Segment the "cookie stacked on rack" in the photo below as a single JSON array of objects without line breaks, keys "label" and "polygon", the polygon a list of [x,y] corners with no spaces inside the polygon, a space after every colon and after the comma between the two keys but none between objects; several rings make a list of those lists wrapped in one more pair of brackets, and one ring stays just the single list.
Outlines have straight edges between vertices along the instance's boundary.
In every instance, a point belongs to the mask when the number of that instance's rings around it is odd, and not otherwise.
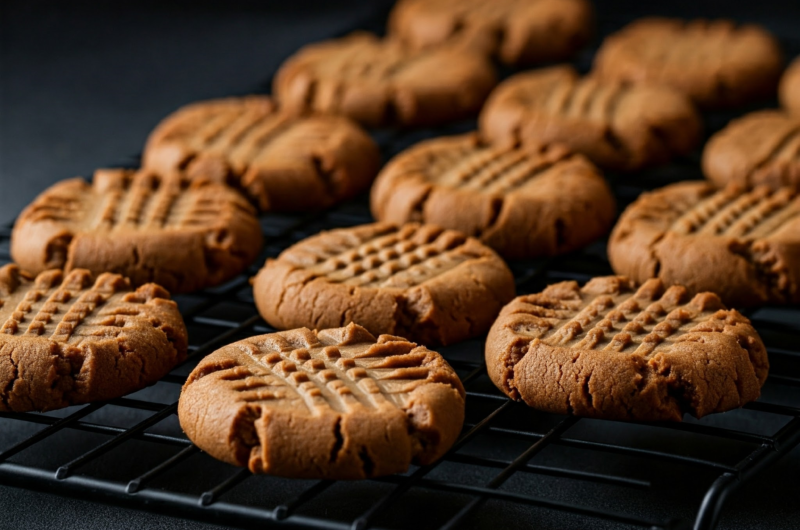
[{"label": "cookie stacked on rack", "polygon": [[[779,81],[783,111],[760,111],[734,121],[705,144],[702,166],[710,182],[680,182],[641,196],[623,212],[607,244],[614,276],[557,284],[515,299],[514,277],[506,261],[552,260],[599,242],[613,229],[616,201],[603,171],[618,180],[695,153],[703,139],[702,109],[737,108],[777,94],[782,55],[774,38],[761,28],[724,21],[641,20],[605,40],[589,74],[563,64],[516,73],[499,84],[495,62],[514,68],[567,60],[587,43],[592,33],[592,10],[585,0],[472,2],[400,0],[392,13],[385,38],[362,32],[306,46],[286,60],[274,77],[273,93],[191,103],[163,120],[146,140],[142,168],[98,170],[91,184],[77,178],[44,191],[18,218],[11,243],[15,265],[0,269],[0,370],[3,410],[42,410],[119,396],[153,382],[186,358],[186,329],[170,295],[218,286],[250,271],[256,308],[275,332],[228,344],[200,361],[182,389],[180,423],[195,444],[215,457],[258,473],[307,478],[363,478],[398,472],[439,459],[455,443],[464,421],[466,395],[457,374],[433,347],[486,336],[487,373],[501,392],[540,410],[600,418],[662,421],[731,410],[757,398],[770,366],[763,343],[745,316],[725,305],[800,304],[800,131],[797,63]],[[376,223],[313,234],[253,269],[264,245],[259,214],[314,212],[367,193]],[[477,117],[477,130],[423,140],[383,165],[369,129],[431,127]],[[12,350],[24,350],[28,364],[15,363]]]}]

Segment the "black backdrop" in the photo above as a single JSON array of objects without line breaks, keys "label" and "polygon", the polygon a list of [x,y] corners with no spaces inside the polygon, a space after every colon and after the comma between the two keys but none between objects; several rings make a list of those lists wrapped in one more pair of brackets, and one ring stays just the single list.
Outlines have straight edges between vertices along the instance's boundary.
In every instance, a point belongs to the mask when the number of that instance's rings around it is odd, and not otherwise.
[{"label": "black backdrop", "polygon": [[[281,61],[304,43],[333,36],[360,27],[378,29],[392,2],[385,0],[340,1],[162,1],[156,2],[20,1],[2,0],[0,8],[0,225],[10,222],[33,197],[55,181],[77,175],[90,175],[95,167],[134,163],[148,132],[161,118],[181,104],[200,99],[257,91],[268,92],[271,76]],[[55,529],[116,528],[219,528],[171,518],[0,486],[0,528]],[[696,1],[596,1],[600,36],[617,29],[630,20],[648,14],[694,17],[727,17],[764,24],[782,40],[795,39],[800,32],[800,1]],[[800,524],[800,447],[785,459],[740,490],[727,504],[719,528],[797,528]],[[0,447],[6,445],[0,431]]]}]

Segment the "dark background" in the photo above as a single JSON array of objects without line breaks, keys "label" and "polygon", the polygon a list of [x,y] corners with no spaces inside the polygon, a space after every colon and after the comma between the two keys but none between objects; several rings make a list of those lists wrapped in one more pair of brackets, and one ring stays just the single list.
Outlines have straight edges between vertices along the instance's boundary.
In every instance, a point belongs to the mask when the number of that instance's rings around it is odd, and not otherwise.
[{"label": "dark background", "polygon": [[[379,28],[392,2],[381,0],[343,2],[299,0],[276,2],[235,1],[217,2],[144,2],[2,1],[0,8],[0,224],[8,224],[33,197],[55,181],[77,175],[88,176],[97,167],[134,163],[148,133],[162,117],[181,105],[194,100],[253,92],[268,92],[272,75],[282,60],[305,43],[338,35],[359,27]],[[0,528],[38,529],[133,528],[181,529],[213,527],[167,517],[0,486]],[[646,13],[690,17],[726,17],[763,24],[786,43],[800,35],[800,2],[768,2],[686,1],[632,2],[595,2],[601,36]],[[800,528],[800,448],[743,488],[726,505],[720,528]],[[581,61],[586,65],[592,56],[587,51]]]}]

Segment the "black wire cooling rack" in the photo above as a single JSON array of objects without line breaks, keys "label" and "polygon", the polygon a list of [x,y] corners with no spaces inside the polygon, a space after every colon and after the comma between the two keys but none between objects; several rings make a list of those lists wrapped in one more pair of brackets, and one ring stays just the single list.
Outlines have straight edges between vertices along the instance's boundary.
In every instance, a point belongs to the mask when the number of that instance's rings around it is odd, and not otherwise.
[{"label": "black wire cooling rack", "polygon": [[[443,459],[427,467],[413,467],[405,474],[360,481],[292,480],[254,475],[206,456],[184,436],[177,422],[177,401],[184,379],[200,359],[221,346],[245,337],[274,331],[257,315],[248,281],[267,257],[274,257],[290,245],[322,230],[371,222],[366,196],[327,211],[306,215],[263,215],[265,246],[261,259],[245,274],[218,288],[175,297],[189,329],[190,358],[153,386],[122,398],[45,413],[0,413],[0,430],[10,445],[0,448],[0,483],[242,528],[289,527],[337,529],[398,528],[565,528],[574,527],[609,528],[711,529],[716,526],[728,495],[800,444],[800,307],[769,307],[747,312],[768,347],[771,369],[760,399],[741,409],[696,420],[687,416],[682,423],[611,422],[542,413],[506,399],[489,381],[484,365],[482,339],[439,349],[459,374],[467,390],[466,421],[461,437]],[[602,240],[581,251],[561,257],[509,263],[515,275],[518,294],[540,291],[548,283],[565,280],[585,281],[594,276],[612,274]],[[621,210],[642,192],[675,181],[701,178],[697,154],[661,168],[630,176],[608,175]],[[467,131],[475,126],[474,120],[434,130],[374,133],[385,159],[421,139]],[[9,262],[10,227],[0,227],[0,265]],[[721,128],[732,115],[706,115],[708,133]],[[575,64],[586,71],[592,54],[588,51]],[[784,43],[787,50],[800,52],[800,41]]]},{"label": "black wire cooling rack", "polygon": [[[0,479],[1,483],[243,527],[282,526],[328,528],[453,528],[476,525],[521,508],[525,523],[557,515],[567,527],[572,516],[596,518],[598,526],[644,528],[714,528],[728,494],[800,443],[800,308],[765,308],[747,313],[767,343],[772,368],[761,398],[742,409],[697,420],[687,417],[683,423],[625,423],[574,418],[537,412],[507,399],[487,380],[481,340],[440,349],[459,374],[467,390],[467,420],[459,441],[441,461],[403,474],[358,482],[290,480],[252,475],[248,471],[217,462],[200,451],[182,433],[175,417],[180,387],[197,361],[224,344],[249,336],[273,331],[257,314],[248,280],[267,256],[275,256],[290,245],[321,230],[371,222],[366,196],[331,210],[306,216],[264,215],[265,250],[261,260],[245,274],[221,287],[176,298],[189,330],[191,357],[155,385],[126,397],[47,413],[0,413],[1,428],[19,435],[10,447],[0,447]],[[596,275],[612,274],[601,241],[580,252],[557,258],[512,262],[518,293],[536,292],[551,282],[572,279],[582,282]],[[687,160],[637,177],[611,178],[621,208],[645,189],[696,174],[697,160]],[[413,134],[381,133],[376,136],[387,157],[433,132],[419,131]],[[10,228],[0,230],[0,264],[9,261]],[[679,489],[697,511],[687,513],[666,493]],[[577,490],[585,501],[578,504],[561,492]],[[438,134],[469,128],[472,124],[460,124]]]}]

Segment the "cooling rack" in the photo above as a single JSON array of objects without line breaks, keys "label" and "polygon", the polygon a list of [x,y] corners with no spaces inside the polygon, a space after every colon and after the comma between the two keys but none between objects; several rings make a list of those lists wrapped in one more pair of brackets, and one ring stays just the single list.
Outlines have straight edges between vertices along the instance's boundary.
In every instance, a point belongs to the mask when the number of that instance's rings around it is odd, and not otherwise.
[{"label": "cooling rack", "polygon": [[[0,447],[0,483],[244,527],[278,526],[328,528],[456,528],[479,524],[494,512],[508,513],[509,506],[546,520],[545,513],[596,518],[598,524],[638,528],[714,528],[728,494],[800,443],[800,310],[796,308],[764,308],[748,313],[767,344],[772,368],[761,399],[738,410],[697,420],[687,417],[683,423],[620,423],[541,413],[507,399],[487,379],[480,339],[440,349],[464,381],[467,392],[467,420],[459,441],[440,462],[401,474],[362,482],[296,481],[260,476],[217,462],[200,451],[181,432],[175,416],[180,387],[197,360],[225,344],[247,336],[274,331],[257,314],[248,280],[265,258],[277,255],[288,246],[322,230],[371,222],[366,196],[327,211],[306,215],[266,215],[261,218],[266,248],[256,266],[224,286],[176,298],[189,330],[191,357],[155,385],[127,397],[45,413],[0,413],[1,428],[17,432],[18,440],[9,447]],[[511,262],[518,293],[535,292],[547,284],[569,278],[582,282],[596,275],[611,274],[602,241],[580,252],[557,258]],[[697,172],[697,161],[689,159],[634,177],[609,177],[621,208],[645,190]],[[384,131],[375,135],[386,157],[435,132],[395,133]],[[689,485],[686,495],[693,497],[697,512],[678,514],[664,493]],[[0,230],[0,263],[9,262],[10,226]],[[587,491],[584,504],[566,500],[561,492],[576,488]],[[434,131],[444,135],[471,128],[472,122]],[[625,510],[642,502],[655,503],[646,518],[641,509]]]},{"label": "cooling rack", "polygon": [[[438,349],[458,372],[467,390],[466,423],[457,444],[439,462],[401,474],[363,481],[291,480],[262,476],[216,461],[195,447],[180,430],[176,413],[181,384],[199,360],[222,345],[251,335],[274,332],[255,311],[249,279],[263,262],[299,240],[323,230],[371,222],[366,195],[332,209],[305,215],[268,214],[260,218],[266,243],[261,257],[247,273],[217,288],[175,297],[189,329],[190,358],[155,385],[122,398],[45,413],[0,413],[0,427],[12,442],[0,450],[0,483],[241,528],[408,529],[567,527],[618,528],[711,529],[716,526],[728,495],[800,444],[800,307],[769,307],[747,312],[768,347],[771,369],[760,399],[737,410],[697,420],[687,416],[682,423],[613,422],[546,414],[509,400],[490,383],[484,367],[482,339]],[[603,240],[580,251],[558,258],[510,262],[519,294],[539,291],[547,284],[564,280],[586,281],[593,276],[611,274]],[[674,181],[701,178],[697,154],[664,167],[628,176],[608,174],[620,211],[641,193]],[[373,132],[385,159],[424,138],[468,131],[476,127],[473,120],[435,129]],[[11,227],[0,227],[0,266],[10,261],[9,246]],[[708,133],[721,128],[733,115],[705,115]],[[587,51],[575,64],[586,71],[592,54]],[[787,50],[798,52],[800,42],[783,43]]]}]

